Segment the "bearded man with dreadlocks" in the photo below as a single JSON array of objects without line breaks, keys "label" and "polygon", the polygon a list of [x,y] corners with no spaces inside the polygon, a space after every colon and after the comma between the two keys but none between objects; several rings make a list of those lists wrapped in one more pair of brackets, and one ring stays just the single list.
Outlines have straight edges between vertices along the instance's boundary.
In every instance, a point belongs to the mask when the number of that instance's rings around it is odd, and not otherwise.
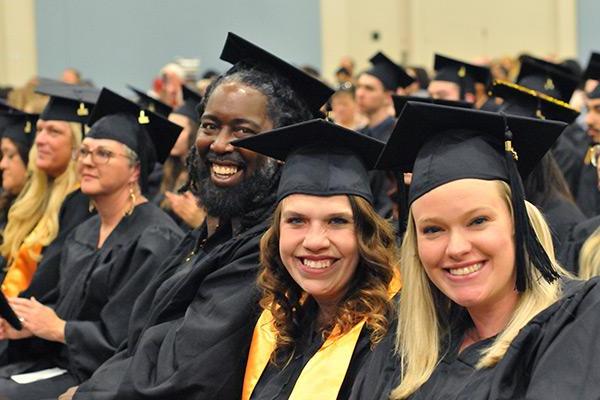
[{"label": "bearded man with dreadlocks", "polygon": [[276,128],[310,119],[333,92],[327,86],[285,62],[230,32],[221,58],[235,65],[210,86],[199,108],[200,124],[196,142],[188,159],[189,180],[184,190],[190,190],[202,203],[208,214],[204,224],[187,235],[175,250],[167,257],[155,279],[136,301],[130,320],[128,340],[114,356],[98,368],[91,378],[61,397],[79,399],[165,399],[231,399],[240,397],[246,359],[242,355],[247,353],[258,314],[257,302],[259,295],[255,283],[259,262],[259,240],[268,227],[275,201],[275,193],[279,179],[279,165],[273,160],[247,150],[235,148],[229,142]]}]

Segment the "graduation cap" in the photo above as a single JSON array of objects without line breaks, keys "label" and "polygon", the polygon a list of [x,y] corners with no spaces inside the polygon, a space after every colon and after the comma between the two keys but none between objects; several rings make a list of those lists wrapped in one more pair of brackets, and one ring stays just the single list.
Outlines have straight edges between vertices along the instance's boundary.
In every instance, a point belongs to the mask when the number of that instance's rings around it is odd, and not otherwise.
[{"label": "graduation cap", "polygon": [[[595,52],[591,54],[590,59],[586,68],[583,74],[583,79],[591,79],[600,81],[600,53],[595,53]],[[589,93],[587,93],[587,97],[591,99],[596,99],[600,98],[600,83]]]},{"label": "graduation cap", "polygon": [[10,105],[5,100],[0,99],[0,137],[2,136],[2,132],[7,125],[11,122],[11,115],[16,114],[22,114],[23,112],[14,107]]},{"label": "graduation cap", "polygon": [[369,60],[373,66],[368,70],[364,72],[379,79],[382,83],[385,89],[390,91],[394,91],[399,87],[404,88],[415,82],[414,78],[407,74],[405,69],[393,62],[391,59],[381,52],[378,52]]},{"label": "graduation cap", "polygon": [[428,97],[404,96],[396,95],[392,95],[396,118],[400,115],[404,106],[408,101],[442,105],[446,106],[464,108],[473,108],[473,104],[468,102],[462,101],[457,101],[441,99],[436,99]]},{"label": "graduation cap", "polygon": [[17,148],[20,156],[24,164],[27,165],[29,151],[34,141],[36,133],[36,123],[39,116],[38,114],[32,114],[21,112],[14,112],[10,113],[0,113],[0,120],[5,121],[5,127],[2,132],[2,137],[11,139],[16,144],[18,144]]},{"label": "graduation cap", "polygon": [[23,328],[20,320],[16,315],[14,311],[10,306],[4,294],[0,290],[0,316],[4,319],[15,329],[19,331]]},{"label": "graduation cap", "polygon": [[9,112],[13,110],[17,110],[17,109],[9,105],[8,102],[3,99],[0,99],[0,111],[4,111]]},{"label": "graduation cap", "polygon": [[277,193],[278,201],[289,195],[297,193],[321,196],[346,195],[358,195],[373,203],[373,198],[369,183],[368,170],[372,169],[384,144],[380,141],[321,119],[314,119],[309,121],[291,125],[254,136],[231,142],[235,146],[242,147],[281,161],[285,161]]},{"label": "graduation cap", "polygon": [[495,80],[490,91],[490,96],[501,97],[504,101],[501,107],[502,111],[508,114],[534,118],[553,120],[571,123],[578,117],[579,112],[567,103],[531,89],[503,80]]},{"label": "graduation cap", "polygon": [[138,155],[141,166],[141,181],[142,191],[146,190],[147,177],[156,162],[163,163],[167,158],[182,128],[163,117],[141,107],[129,100],[108,89],[103,88],[89,120],[91,128],[86,137],[98,139],[108,139],[115,140],[126,145]]},{"label": "graduation cap", "polygon": [[516,287],[520,292],[528,288],[532,278],[531,271],[525,266],[528,259],[538,269],[544,279],[551,282],[559,276],[543,247],[539,242],[527,215],[524,200],[523,180],[551,147],[567,125],[561,122],[511,116],[503,114],[420,103],[408,102],[399,118],[392,134],[378,161],[378,168],[400,167],[405,171],[413,171],[409,194],[409,204],[428,192],[443,184],[462,179],[504,180],[511,188],[511,200],[514,218],[517,274]]},{"label": "graduation cap", "polygon": [[138,97],[137,104],[141,107],[160,115],[166,117],[172,112],[173,108],[159,100],[152,97],[148,95],[144,92],[130,85],[127,85],[128,88],[135,93]]},{"label": "graduation cap", "polygon": [[202,100],[202,96],[197,92],[182,84],[183,97],[184,103],[179,107],[174,110],[173,113],[182,115],[197,123],[200,121],[200,117],[197,111],[197,107]]},{"label": "graduation cap", "polygon": [[259,66],[267,69],[287,79],[297,95],[301,97],[311,112],[315,115],[319,115],[320,108],[324,105],[334,92],[331,88],[324,83],[265,50],[233,33],[229,32],[223,49],[220,58],[232,64],[236,64],[240,62],[245,62],[251,65]]},{"label": "graduation cap", "polygon": [[83,125],[86,123],[97,100],[100,93],[99,89],[91,87],[48,82],[45,84],[41,84],[36,88],[36,92],[41,94],[50,96],[50,100],[40,115],[39,119],[46,120],[55,120],[81,123]]},{"label": "graduation cap", "polygon": [[568,102],[579,83],[580,77],[574,75],[567,67],[529,56],[523,56],[521,59],[521,67],[515,83],[563,101]]},{"label": "graduation cap", "polygon": [[474,93],[475,89],[475,82],[481,83],[487,86],[491,78],[491,74],[489,68],[470,64],[463,61],[444,56],[439,54],[435,54],[434,59],[434,69],[436,73],[433,81],[446,81],[456,83],[460,89],[460,99],[463,100],[466,93]]}]

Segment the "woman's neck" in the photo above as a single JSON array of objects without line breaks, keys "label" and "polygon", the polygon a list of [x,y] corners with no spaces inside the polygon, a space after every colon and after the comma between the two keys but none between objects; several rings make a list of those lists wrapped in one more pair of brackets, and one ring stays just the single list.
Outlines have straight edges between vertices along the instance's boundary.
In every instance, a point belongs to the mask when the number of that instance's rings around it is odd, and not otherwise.
[{"label": "woman's neck", "polygon": [[97,196],[93,196],[93,201],[101,221],[101,235],[105,239],[131,208],[148,200],[139,194],[135,195],[135,203],[132,203],[133,199],[128,188],[126,188],[109,194]]},{"label": "woman's neck", "polygon": [[492,304],[488,304],[477,307],[471,307],[467,309],[474,326],[474,336],[480,340],[492,337],[498,334],[507,326],[515,311],[519,298],[519,294],[514,290],[510,295],[504,296],[500,299]]}]

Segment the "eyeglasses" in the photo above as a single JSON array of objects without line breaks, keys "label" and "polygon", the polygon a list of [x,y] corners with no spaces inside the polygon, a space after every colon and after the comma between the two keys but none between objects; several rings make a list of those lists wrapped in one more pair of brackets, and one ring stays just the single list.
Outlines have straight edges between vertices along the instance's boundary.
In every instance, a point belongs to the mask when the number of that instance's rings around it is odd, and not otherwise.
[{"label": "eyeglasses", "polygon": [[86,147],[81,147],[76,153],[76,160],[83,161],[89,154],[91,157],[91,159],[94,164],[103,165],[107,164],[111,158],[118,156],[129,158],[131,158],[124,154],[115,153],[109,150],[102,148],[97,148],[92,150]]},{"label": "eyeglasses", "polygon": [[591,164],[595,167],[598,167],[600,156],[600,144],[595,144],[590,150],[591,156],[590,160]]}]

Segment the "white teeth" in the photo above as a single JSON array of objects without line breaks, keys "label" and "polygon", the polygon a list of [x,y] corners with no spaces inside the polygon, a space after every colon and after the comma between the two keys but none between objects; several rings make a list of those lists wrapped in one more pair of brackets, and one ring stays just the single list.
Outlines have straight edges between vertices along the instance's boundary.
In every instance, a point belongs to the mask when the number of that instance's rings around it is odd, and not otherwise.
[{"label": "white teeth", "polygon": [[233,175],[238,172],[238,167],[235,166],[225,165],[212,164],[212,169],[215,174],[222,175],[229,175],[227,176]]},{"label": "white teeth", "polygon": [[448,270],[451,275],[460,276],[466,275],[477,271],[481,268],[483,264],[482,263],[478,263],[467,267],[450,269]]},{"label": "white teeth", "polygon": [[332,260],[314,260],[302,259],[302,263],[306,266],[310,268],[317,269],[323,269],[327,268],[332,264]]}]

